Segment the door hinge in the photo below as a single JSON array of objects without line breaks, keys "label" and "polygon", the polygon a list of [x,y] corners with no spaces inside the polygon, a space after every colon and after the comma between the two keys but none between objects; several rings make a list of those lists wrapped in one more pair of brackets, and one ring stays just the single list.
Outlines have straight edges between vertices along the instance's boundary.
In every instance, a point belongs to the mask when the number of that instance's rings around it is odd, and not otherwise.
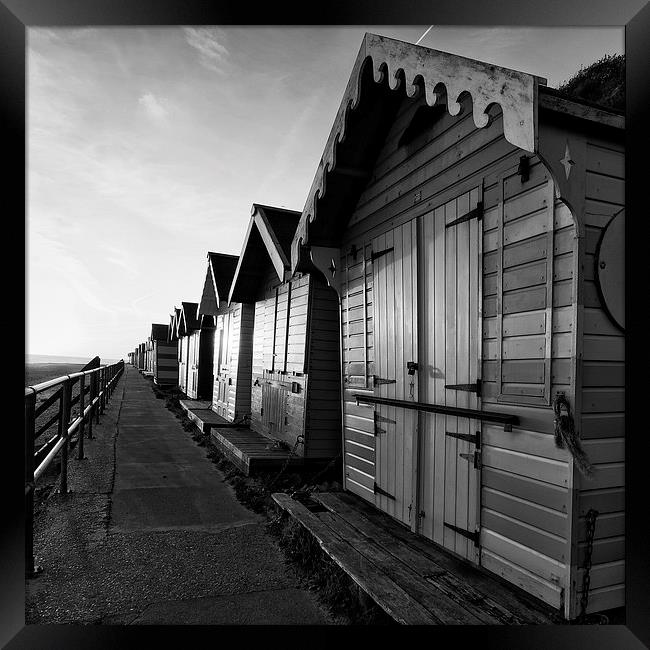
[{"label": "door hinge", "polygon": [[378,486],[376,482],[374,482],[374,492],[381,495],[385,496],[395,501],[395,497],[384,490]]},{"label": "door hinge", "polygon": [[461,528],[449,523],[444,522],[444,526],[469,539],[473,541],[475,546],[477,547],[479,546],[480,532],[477,530],[473,532]]},{"label": "door hinge", "polygon": [[377,259],[381,257],[394,250],[394,247],[391,247],[384,250],[376,252],[372,252],[371,254],[370,261],[373,262]]},{"label": "door hinge", "polygon": [[482,432],[478,431],[474,434],[466,434],[454,432],[450,432],[446,431],[445,435],[452,437],[469,442],[475,444],[478,449],[481,445],[481,433]]},{"label": "door hinge", "polygon": [[468,392],[475,392],[480,398],[482,387],[482,379],[477,379],[475,383],[467,384],[445,385],[445,389],[456,390]]},{"label": "door hinge", "polygon": [[463,458],[467,460],[473,460],[473,464],[475,469],[481,469],[481,452],[478,450],[476,450],[472,453],[459,453],[458,455]]},{"label": "door hinge", "polygon": [[470,211],[464,215],[456,219],[448,224],[446,224],[445,228],[449,228],[465,222],[475,218],[481,220],[483,216],[483,203],[478,201],[476,208]]},{"label": "door hinge", "polygon": [[387,379],[379,377],[375,375],[373,375],[373,383],[377,385],[384,384],[392,384],[396,383],[396,379]]}]

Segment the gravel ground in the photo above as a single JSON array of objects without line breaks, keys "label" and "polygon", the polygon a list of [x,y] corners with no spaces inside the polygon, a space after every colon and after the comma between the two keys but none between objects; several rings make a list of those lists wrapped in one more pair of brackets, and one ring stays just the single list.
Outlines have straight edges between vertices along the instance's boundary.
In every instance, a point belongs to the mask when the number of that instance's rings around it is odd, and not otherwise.
[{"label": "gravel ground", "polygon": [[[26,624],[68,623],[99,624],[136,622],[149,609],[154,620],[164,619],[166,611],[175,623],[182,615],[187,622],[210,623],[210,608],[219,608],[220,616],[214,615],[215,622],[224,622],[224,609],[230,601],[238,621],[265,622],[263,603],[272,598],[286,600],[288,612],[293,598],[305,622],[324,624],[337,622],[301,584],[301,580],[260,520],[210,532],[199,530],[111,531],[111,498],[115,477],[115,436],[125,385],[122,378],[100,425],[94,427],[94,439],[85,443],[87,459],[79,461],[71,457],[69,483],[71,494],[63,495],[53,492],[39,510],[35,523],[35,557],[45,571],[37,578],[28,580],[26,586]],[[267,621],[279,622],[284,613],[276,608]],[[178,423],[179,435],[186,436],[189,445],[195,444]]]}]

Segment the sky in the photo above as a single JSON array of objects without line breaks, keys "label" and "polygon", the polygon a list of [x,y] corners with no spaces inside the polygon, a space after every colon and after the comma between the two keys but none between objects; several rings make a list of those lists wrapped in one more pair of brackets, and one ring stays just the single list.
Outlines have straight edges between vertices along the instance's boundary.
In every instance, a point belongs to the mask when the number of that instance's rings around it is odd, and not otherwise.
[{"label": "sky", "polygon": [[[416,43],[430,26],[417,26],[291,27],[169,27],[27,28],[27,272],[26,285],[27,353],[89,357],[123,358],[149,336],[152,323],[168,323],[171,311],[183,301],[200,302],[209,251],[239,255],[254,202],[302,210],[365,31]],[[526,28],[433,26],[419,44],[545,77],[552,88],[606,54],[624,53],[623,28]]]}]

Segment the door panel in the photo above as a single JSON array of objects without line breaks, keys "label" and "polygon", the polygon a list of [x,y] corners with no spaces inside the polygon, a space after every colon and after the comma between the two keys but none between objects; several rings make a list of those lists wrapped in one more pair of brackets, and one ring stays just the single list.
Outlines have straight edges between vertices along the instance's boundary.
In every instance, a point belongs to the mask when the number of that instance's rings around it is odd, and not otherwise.
[{"label": "door panel", "polygon": [[[478,379],[480,351],[479,346],[480,321],[478,308],[480,295],[479,252],[480,221],[474,219],[448,228],[444,226],[475,208],[479,190],[474,190],[419,218],[419,274],[421,315],[420,326],[420,361],[419,378],[422,402],[434,404],[476,409],[480,408],[480,400],[475,392],[445,388],[449,385],[474,384]],[[475,467],[474,452],[477,448],[474,443],[449,434],[473,435],[480,430],[480,422],[472,419],[428,413],[420,413],[419,477],[419,509],[424,513],[418,523],[420,533],[462,556],[478,562],[478,553],[473,541],[445,525],[449,524],[472,533],[478,529],[480,470]]]},{"label": "door panel", "polygon": [[[417,223],[413,221],[373,239],[372,246],[374,256],[383,253],[373,261],[374,321],[374,334],[376,377],[374,384],[374,396],[417,401],[418,390],[416,378],[407,374],[407,362],[417,360]],[[375,482],[378,488],[375,502],[378,507],[408,525],[412,525],[416,514],[413,501],[415,480],[416,457],[417,412],[413,410],[377,405],[375,409],[376,427],[375,447],[376,451]]]}]

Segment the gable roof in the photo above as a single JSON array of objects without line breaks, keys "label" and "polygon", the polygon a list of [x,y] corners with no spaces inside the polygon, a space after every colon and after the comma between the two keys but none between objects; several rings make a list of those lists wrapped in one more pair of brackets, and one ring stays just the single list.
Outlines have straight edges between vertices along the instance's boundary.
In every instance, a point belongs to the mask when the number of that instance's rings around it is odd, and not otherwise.
[{"label": "gable roof", "polygon": [[261,262],[260,255],[266,258],[272,266],[280,282],[284,281],[286,276],[290,271],[291,245],[301,214],[296,211],[262,205],[253,203],[251,217],[228,297],[229,302],[246,302],[251,300],[251,292],[257,287],[265,266]]},{"label": "gable roof", "polygon": [[471,114],[476,128],[484,128],[491,122],[487,113],[495,104],[501,108],[504,138],[511,144],[527,152],[538,153],[539,142],[538,115],[542,109],[612,125],[622,125],[620,116],[581,106],[579,110],[573,110],[568,100],[556,98],[546,87],[546,80],[534,75],[366,32],[362,42],[310,189],[292,245],[291,267],[294,271],[303,261],[303,248],[316,241],[321,246],[337,246],[341,229],[354,209],[363,187],[367,184],[381,144],[395,118],[400,104],[406,97],[414,98],[419,94],[428,106],[441,105],[453,116],[460,114],[463,95],[471,96]]},{"label": "gable roof", "polygon": [[178,338],[177,329],[178,321],[180,314],[180,309],[174,307],[174,310],[172,314],[170,314],[170,323],[168,333],[168,341],[171,342],[176,341]]},{"label": "gable roof", "polygon": [[200,324],[197,318],[198,303],[186,302],[181,302],[182,306],[180,310],[180,314],[177,320],[177,337],[185,336],[200,328]]},{"label": "gable roof", "polygon": [[205,281],[201,299],[198,309],[198,315],[216,315],[217,311],[223,302],[227,303],[230,288],[238,262],[238,256],[209,252],[207,255],[208,262]]},{"label": "gable roof", "polygon": [[168,337],[168,325],[162,324],[152,324],[151,335],[151,340],[166,341]]}]

